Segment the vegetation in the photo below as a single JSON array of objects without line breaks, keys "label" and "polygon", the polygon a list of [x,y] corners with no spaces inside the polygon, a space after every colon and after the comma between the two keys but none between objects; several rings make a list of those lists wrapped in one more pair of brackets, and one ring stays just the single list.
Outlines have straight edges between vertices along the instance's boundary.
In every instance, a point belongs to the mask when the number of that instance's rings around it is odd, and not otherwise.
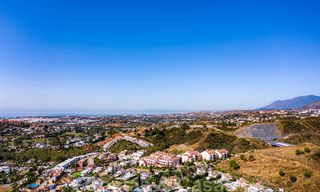
[{"label": "vegetation", "polygon": [[6,184],[7,178],[6,174],[3,172],[1,174],[1,178],[0,176],[1,180],[1,184]]},{"label": "vegetation", "polygon": [[219,131],[211,130],[207,128],[201,129],[192,129],[185,125],[179,128],[169,129],[162,129],[156,128],[145,134],[145,139],[149,141],[155,145],[147,150],[150,153],[159,150],[167,149],[172,145],[180,145],[178,144],[192,145],[197,144],[195,149],[200,151],[204,150],[208,148],[219,149],[227,149],[231,153],[245,152],[249,150],[266,148],[268,147],[263,141],[259,141],[254,139],[249,139],[239,138],[235,135]]},{"label": "vegetation", "polygon": [[124,150],[133,151],[138,150],[140,148],[139,145],[130,142],[125,140],[122,140],[118,141],[112,148],[111,146],[110,152],[113,153],[118,153]]},{"label": "vegetation", "polygon": [[[309,143],[290,147],[277,147],[254,151],[252,154],[254,156],[255,160],[251,162],[241,160],[241,155],[237,156],[231,157],[229,161],[223,161],[216,165],[219,170],[235,173],[241,176],[248,178],[252,177],[273,188],[284,188],[289,191],[318,191],[319,188],[318,181],[320,181],[320,175],[318,171],[320,160],[320,146]],[[298,149],[303,151],[307,146],[310,150],[310,153],[306,153],[303,155],[296,155],[294,150]],[[238,163],[241,169],[235,170],[230,166],[230,161],[233,160]],[[296,182],[290,181],[290,176],[296,176]],[[243,155],[248,159],[250,155]],[[308,178],[310,174],[312,175]]]},{"label": "vegetation", "polygon": [[309,117],[304,119],[290,118],[286,118],[279,121],[278,126],[279,130],[285,135],[289,135],[289,137],[285,139],[283,139],[283,141],[295,144],[299,144],[303,143],[308,142],[318,145],[320,145],[320,117]]},{"label": "vegetation", "polygon": [[155,145],[148,149],[149,153],[160,150],[166,149],[175,144],[185,144],[183,143],[190,144],[190,145],[195,143],[199,141],[203,136],[201,130],[190,130],[189,126],[187,126],[183,124],[182,128],[166,129],[162,129],[156,128],[145,134],[146,139]]},{"label": "vegetation", "polygon": [[227,190],[222,185],[214,183],[214,182],[207,181],[204,176],[195,176],[193,177],[189,175],[184,177],[183,177],[181,181],[180,182],[181,186],[186,187],[184,188],[191,187],[192,189],[192,191],[202,191],[215,192],[217,191],[222,192],[226,192]]},{"label": "vegetation", "polygon": [[294,144],[300,144],[305,143],[307,142],[312,143],[316,145],[320,145],[320,134],[316,133],[314,133],[302,132],[297,134],[291,135],[284,139],[281,139],[282,141]]},{"label": "vegetation", "polygon": [[262,149],[267,147],[267,146],[263,141],[259,141],[252,139],[252,140],[241,138],[236,137],[236,136],[225,133],[219,132],[211,132],[206,138],[203,142],[199,145],[198,150],[203,150],[207,148],[222,149],[222,148],[226,149],[231,153],[237,153],[244,152],[255,149]]},{"label": "vegetation", "polygon": [[230,167],[234,169],[235,170],[241,169],[240,168],[240,167],[238,163],[234,160],[231,160],[229,163]]},{"label": "vegetation", "polygon": [[247,160],[244,154],[241,154],[240,157],[241,160],[245,162],[247,161]]},{"label": "vegetation", "polygon": [[310,171],[306,171],[305,173],[304,171],[304,175],[306,178],[310,178],[312,176],[312,172]]},{"label": "vegetation", "polygon": [[306,147],[304,148],[304,152],[309,153],[311,152],[310,148]]},{"label": "vegetation", "polygon": [[301,149],[296,149],[295,154],[298,155],[304,154],[304,151],[300,150]]},{"label": "vegetation", "polygon": [[250,155],[248,159],[250,161],[254,161],[255,159],[253,155]]},{"label": "vegetation", "polygon": [[75,172],[71,175],[76,178],[77,178],[81,177],[81,172]]},{"label": "vegetation", "polygon": [[293,182],[293,183],[297,181],[297,177],[292,175],[289,177],[291,182]]},{"label": "vegetation", "polygon": [[281,171],[280,169],[279,174],[281,177],[285,176],[285,173],[282,169]]},{"label": "vegetation", "polygon": [[283,134],[285,134],[300,133],[307,128],[297,119],[293,118],[287,118],[289,119],[284,119],[282,120],[278,123],[278,127]]},{"label": "vegetation", "polygon": [[318,151],[311,156],[312,159],[317,161],[320,162],[320,151]]},{"label": "vegetation", "polygon": [[43,162],[60,162],[72,157],[80,155],[85,154],[85,151],[81,148],[75,148],[63,150],[59,151],[51,149],[42,149],[38,148],[36,149],[29,149],[25,151],[23,151],[19,153],[13,153],[8,151],[4,151],[0,153],[0,160],[5,161],[12,160],[18,163],[24,163],[31,159],[38,160],[39,160]]}]

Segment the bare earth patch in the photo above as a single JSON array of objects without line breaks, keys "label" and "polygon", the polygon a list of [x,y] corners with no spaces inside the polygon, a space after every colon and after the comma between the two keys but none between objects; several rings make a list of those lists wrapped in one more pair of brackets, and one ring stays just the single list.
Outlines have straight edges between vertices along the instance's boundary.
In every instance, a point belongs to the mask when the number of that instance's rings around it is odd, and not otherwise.
[{"label": "bare earth patch", "polygon": [[239,137],[248,138],[266,138],[264,137],[276,138],[281,137],[281,135],[275,123],[264,123],[260,124],[256,124],[240,128],[235,132]]}]

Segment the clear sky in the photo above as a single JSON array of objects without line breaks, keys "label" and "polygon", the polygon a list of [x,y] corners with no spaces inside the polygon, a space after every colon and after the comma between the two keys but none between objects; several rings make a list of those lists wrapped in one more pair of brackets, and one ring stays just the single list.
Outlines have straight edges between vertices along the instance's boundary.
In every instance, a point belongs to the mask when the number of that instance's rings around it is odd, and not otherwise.
[{"label": "clear sky", "polygon": [[320,5],[317,1],[303,0],[299,1],[291,0],[213,1],[166,0],[126,1],[119,0],[94,1],[24,0],[26,1],[0,0],[0,112],[59,112],[98,113],[151,110],[211,110],[250,109],[263,106],[275,100],[310,94],[320,95]]}]

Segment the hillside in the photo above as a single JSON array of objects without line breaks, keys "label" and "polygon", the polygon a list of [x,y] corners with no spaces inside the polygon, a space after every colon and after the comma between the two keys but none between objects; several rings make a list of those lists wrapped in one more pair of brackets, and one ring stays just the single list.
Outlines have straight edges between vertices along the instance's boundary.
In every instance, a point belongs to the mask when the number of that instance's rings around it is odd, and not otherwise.
[{"label": "hillside", "polygon": [[247,126],[242,127],[236,130],[235,133],[237,135],[242,138],[278,138],[282,136],[277,127],[275,123],[262,123],[258,124],[255,124]]},{"label": "hillside", "polygon": [[313,103],[302,108],[302,110],[313,109],[320,109],[320,101]]},{"label": "hillside", "polygon": [[230,153],[234,153],[245,152],[249,150],[256,149],[261,149],[269,147],[263,141],[259,141],[254,139],[239,138],[233,134],[227,133],[223,131],[217,131],[212,129],[206,128],[177,128],[173,129],[155,129],[145,134],[145,139],[155,144],[154,146],[148,149],[150,153],[151,152],[159,150],[168,150],[172,152],[179,150],[203,150],[207,148],[221,149],[223,148],[227,149]]},{"label": "hillside", "polygon": [[268,105],[261,108],[259,109],[262,110],[275,110],[273,109],[280,110],[288,110],[299,109],[312,104],[316,102],[320,101],[320,97],[319,96],[311,95],[307,95],[309,96],[304,96],[296,97],[291,99],[283,100],[279,100],[272,103]]},{"label": "hillside", "polygon": [[[221,162],[218,166],[220,169],[240,175],[252,180],[258,181],[276,188],[283,188],[289,191],[295,192],[310,191],[318,191],[320,184],[320,173],[319,169],[320,163],[320,147],[309,143],[297,146],[276,148],[270,148],[256,151],[252,153],[247,153],[240,160],[240,156],[232,157],[231,160],[235,160],[239,165],[241,169],[233,170],[229,164],[230,160]],[[306,146],[312,151],[297,156],[295,152],[297,149],[304,150]],[[297,180],[296,182],[290,181],[290,176],[295,176]],[[253,155],[254,160],[250,161],[248,160],[250,155]],[[284,173],[284,176],[280,176],[279,172],[281,169]],[[304,175],[311,172],[311,177],[306,176]]]},{"label": "hillside", "polygon": [[305,142],[309,142],[318,145],[320,145],[320,117],[310,117],[308,118],[303,119],[289,118],[280,120],[277,124],[277,125],[279,129],[283,135],[287,135],[288,136],[280,140],[295,144],[300,144]]}]

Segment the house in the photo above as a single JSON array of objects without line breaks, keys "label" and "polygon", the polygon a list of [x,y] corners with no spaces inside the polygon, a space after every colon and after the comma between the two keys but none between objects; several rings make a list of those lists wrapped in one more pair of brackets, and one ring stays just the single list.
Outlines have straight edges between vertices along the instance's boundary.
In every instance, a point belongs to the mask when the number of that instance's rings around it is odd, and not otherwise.
[{"label": "house", "polygon": [[139,151],[132,153],[132,157],[137,158],[138,159],[142,157],[144,153],[144,151]]},{"label": "house", "polygon": [[60,170],[64,170],[68,167],[73,163],[85,158],[91,156],[98,154],[96,153],[89,153],[85,155],[81,155],[79,156],[73,157],[62,162],[55,166],[53,169]]},{"label": "house", "polygon": [[207,171],[206,167],[202,166],[199,166],[198,168],[197,166],[196,175],[204,175],[208,172]]},{"label": "house", "polygon": [[208,150],[204,151],[201,153],[202,157],[203,160],[210,161],[216,160],[218,158],[218,154],[215,150],[211,149],[206,149]]},{"label": "house", "polygon": [[176,167],[180,165],[180,157],[177,156],[173,154],[158,151],[154,153],[153,153],[148,156],[144,157],[139,160],[139,165],[145,166],[149,166],[166,167]]},{"label": "house", "polygon": [[75,188],[80,187],[87,184],[92,182],[93,180],[93,178],[91,177],[79,177],[81,178],[74,179],[70,184],[71,187]]},{"label": "house", "polygon": [[109,154],[107,157],[107,161],[110,162],[116,161],[118,158],[115,154]]},{"label": "house", "polygon": [[83,169],[85,165],[86,159],[81,159],[83,160],[78,161],[76,165],[76,168],[79,170],[83,170]]},{"label": "house", "polygon": [[197,161],[202,159],[202,157],[201,153],[200,153],[197,151],[188,151],[184,153],[179,155],[181,157],[182,163],[188,162],[192,162]]},{"label": "house", "polygon": [[3,172],[6,174],[9,174],[10,172],[10,167],[8,166],[0,166],[0,173]]},{"label": "house", "polygon": [[167,177],[169,178],[165,177],[161,178],[161,179],[160,183],[166,186],[171,187],[178,187],[179,185],[180,180],[179,177],[175,176],[170,176],[172,177]]},{"label": "house", "polygon": [[141,172],[140,175],[141,180],[145,180],[151,177],[151,174],[146,172]]},{"label": "house", "polygon": [[120,170],[121,168],[122,167],[118,164],[116,163],[112,163],[114,164],[111,164],[107,167],[106,172],[109,173],[115,172]]},{"label": "house", "polygon": [[49,147],[49,145],[44,143],[38,143],[34,146],[37,148],[44,149]]},{"label": "house", "polygon": [[222,159],[226,159],[228,156],[228,151],[224,149],[220,149],[222,150],[216,150],[217,154],[218,152],[218,157]]},{"label": "house", "polygon": [[210,149],[206,149],[208,150],[204,151],[201,153],[203,161],[204,160],[211,161],[215,160],[219,158],[222,159],[226,159],[228,156],[228,151],[224,149],[218,150]]}]

